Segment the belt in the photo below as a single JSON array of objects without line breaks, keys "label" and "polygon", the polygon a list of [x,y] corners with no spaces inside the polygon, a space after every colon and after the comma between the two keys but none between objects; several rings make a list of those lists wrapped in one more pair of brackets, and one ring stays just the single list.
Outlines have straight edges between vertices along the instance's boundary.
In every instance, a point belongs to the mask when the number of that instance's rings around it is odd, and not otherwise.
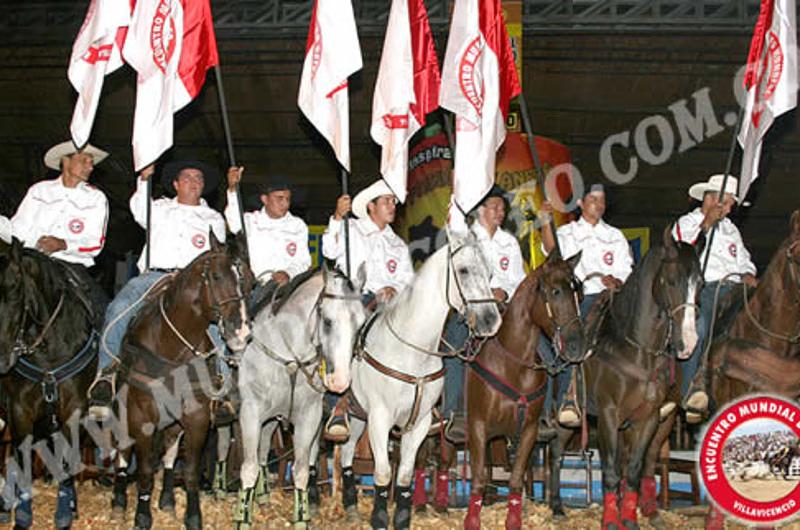
[{"label": "belt", "polygon": [[179,270],[178,268],[150,268],[149,271],[152,272],[157,272],[169,274],[175,272]]}]

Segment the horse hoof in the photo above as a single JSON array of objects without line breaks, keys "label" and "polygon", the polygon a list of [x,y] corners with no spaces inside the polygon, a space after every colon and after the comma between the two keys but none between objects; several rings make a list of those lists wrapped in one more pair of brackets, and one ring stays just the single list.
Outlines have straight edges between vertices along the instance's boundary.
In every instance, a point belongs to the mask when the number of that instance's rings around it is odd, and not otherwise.
[{"label": "horse hoof", "polygon": [[562,506],[558,506],[553,508],[552,509],[552,517],[555,519],[562,519],[566,517],[566,513],[564,511]]},{"label": "horse hoof", "polygon": [[295,522],[293,528],[296,530],[308,530],[309,527],[308,522],[302,521],[298,522]]},{"label": "horse hoof", "polygon": [[349,523],[361,523],[361,518],[356,506],[355,505],[346,507],[346,521]]},{"label": "horse hoof", "polygon": [[445,506],[434,505],[434,509],[437,514],[443,515],[447,515],[448,513],[448,508],[449,507]]},{"label": "horse hoof", "polygon": [[627,530],[640,530],[640,527],[638,523],[634,521],[628,520],[623,520],[622,523],[623,527]]},{"label": "horse hoof", "polygon": [[418,505],[414,507],[414,512],[419,515],[423,515],[427,513],[427,508],[428,508],[427,504],[421,504],[423,505]]},{"label": "horse hoof", "polygon": [[11,516],[10,512],[4,511],[0,511],[0,524],[5,525],[10,524],[11,520]]},{"label": "horse hoof", "polygon": [[269,494],[263,494],[262,495],[258,495],[255,499],[256,503],[260,506],[264,506],[268,504],[269,502],[269,498],[270,498]]},{"label": "horse hoof", "polygon": [[152,518],[150,515],[146,515],[141,513],[137,513],[135,518],[135,522],[134,526],[135,530],[150,530],[152,526]]},{"label": "horse hoof", "polygon": [[668,527],[666,522],[657,511],[654,515],[650,516],[648,522],[654,529],[659,530],[664,530]]},{"label": "horse hoof", "polygon": [[125,521],[126,511],[125,507],[119,506],[112,506],[111,520],[114,522],[121,522]]},{"label": "horse hoof", "polygon": [[319,505],[317,504],[309,504],[309,514],[312,519],[317,517],[319,514]]},{"label": "horse hoof", "polygon": [[202,530],[202,526],[201,517],[198,515],[194,515],[185,517],[184,526],[186,530]]}]

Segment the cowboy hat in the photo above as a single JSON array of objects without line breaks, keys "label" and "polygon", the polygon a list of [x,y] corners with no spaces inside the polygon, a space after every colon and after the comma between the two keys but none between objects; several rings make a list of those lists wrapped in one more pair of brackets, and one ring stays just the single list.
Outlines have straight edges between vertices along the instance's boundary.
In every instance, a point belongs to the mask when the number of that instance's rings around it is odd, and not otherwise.
[{"label": "cowboy hat", "polygon": [[358,193],[353,200],[352,205],[352,212],[357,218],[364,219],[368,217],[367,204],[377,198],[386,195],[396,196],[382,178],[380,178],[372,184]]},{"label": "cowboy hat", "polygon": [[[703,201],[704,195],[707,191],[719,192],[725,177],[723,174],[717,174],[709,177],[708,181],[696,183],[689,188],[689,196],[699,201]],[[732,194],[737,203],[741,201],[738,195],[738,179],[729,175],[725,184],[725,193]]]},{"label": "cowboy hat", "polygon": [[44,162],[46,167],[59,171],[61,168],[60,164],[61,160],[64,156],[69,156],[78,152],[90,155],[93,160],[93,164],[96,165],[103,161],[109,154],[109,153],[87,143],[82,149],[78,149],[72,141],[68,140],[51,147],[46,153],[44,157]]},{"label": "cowboy hat", "polygon": [[178,177],[181,171],[185,169],[194,169],[198,170],[202,173],[204,182],[203,195],[206,195],[216,189],[219,181],[219,172],[211,166],[203,162],[195,160],[181,160],[166,163],[162,170],[162,185],[165,191],[170,195],[174,194],[174,188],[172,184]]}]

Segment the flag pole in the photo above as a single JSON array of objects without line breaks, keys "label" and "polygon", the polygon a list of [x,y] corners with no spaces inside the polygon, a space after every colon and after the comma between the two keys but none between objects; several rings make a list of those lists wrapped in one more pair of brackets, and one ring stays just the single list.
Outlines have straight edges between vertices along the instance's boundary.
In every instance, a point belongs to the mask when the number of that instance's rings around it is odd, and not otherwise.
[{"label": "flag pole", "polygon": [[[518,98],[523,124],[526,134],[529,148],[534,164],[537,177],[537,184],[542,191],[544,200],[548,201],[548,193],[545,184],[545,178],[544,169],[535,146],[535,141],[529,113],[525,99],[524,92],[520,92]],[[555,246],[554,247],[558,254],[565,258],[561,253],[560,245],[556,233],[554,225],[554,218],[547,225],[552,235]]]},{"label": "flag pole", "polygon": [[[346,212],[343,219],[344,223],[345,253],[345,266],[346,270],[345,273],[348,278],[351,278],[350,261],[350,250],[349,227],[349,212]],[[349,195],[348,173],[346,169],[342,166],[341,171],[341,179],[342,195]]]},{"label": "flag pole", "polygon": [[[237,166],[229,120],[227,107],[222,78],[221,70],[218,64],[214,66],[214,69],[223,128],[230,165],[233,167]],[[245,247],[248,252],[248,261],[249,259],[249,248],[244,216],[244,205],[240,185],[237,181],[236,190],[236,196],[239,207],[239,215],[242,233],[245,241]]]},{"label": "flag pole", "polygon": [[[723,180],[717,196],[718,201],[721,202],[724,200],[724,191],[730,176],[733,159],[738,136],[745,110],[745,106],[740,106],[736,122],[734,127],[734,131],[727,158]],[[709,235],[702,267],[701,272],[701,277],[704,277],[709,261],[711,253],[711,249],[714,239],[718,222],[715,222]]]},{"label": "flag pole", "polygon": [[152,183],[153,173],[150,173],[146,182],[146,233],[145,256],[145,272],[150,272],[151,254],[151,240],[152,218]]}]

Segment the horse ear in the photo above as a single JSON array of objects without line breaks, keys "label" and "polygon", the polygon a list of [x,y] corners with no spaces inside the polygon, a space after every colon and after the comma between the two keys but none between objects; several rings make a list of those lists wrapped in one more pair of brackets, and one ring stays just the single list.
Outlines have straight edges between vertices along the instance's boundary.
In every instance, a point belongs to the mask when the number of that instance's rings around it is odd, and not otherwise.
[{"label": "horse ear", "polygon": [[571,257],[566,260],[566,261],[574,273],[574,271],[578,265],[581,259],[582,255],[582,250],[578,252],[578,253]]},{"label": "horse ear", "polygon": [[791,234],[793,238],[800,238],[800,210],[795,210],[792,215],[790,222]]},{"label": "horse ear", "polygon": [[22,242],[17,238],[13,236],[10,251],[10,256],[13,261],[18,262],[20,259],[22,254],[23,246]]},{"label": "horse ear", "polygon": [[673,259],[677,258],[678,252],[678,248],[676,243],[672,236],[672,225],[670,224],[664,230],[662,238],[663,246],[665,250],[668,257]]},{"label": "horse ear", "polygon": [[218,251],[221,247],[222,245],[217,238],[212,228],[209,228],[209,237],[210,247],[212,251]]},{"label": "horse ear", "polygon": [[562,259],[562,257],[559,246],[555,246],[548,256],[547,261],[552,262],[553,262],[559,259]]}]

